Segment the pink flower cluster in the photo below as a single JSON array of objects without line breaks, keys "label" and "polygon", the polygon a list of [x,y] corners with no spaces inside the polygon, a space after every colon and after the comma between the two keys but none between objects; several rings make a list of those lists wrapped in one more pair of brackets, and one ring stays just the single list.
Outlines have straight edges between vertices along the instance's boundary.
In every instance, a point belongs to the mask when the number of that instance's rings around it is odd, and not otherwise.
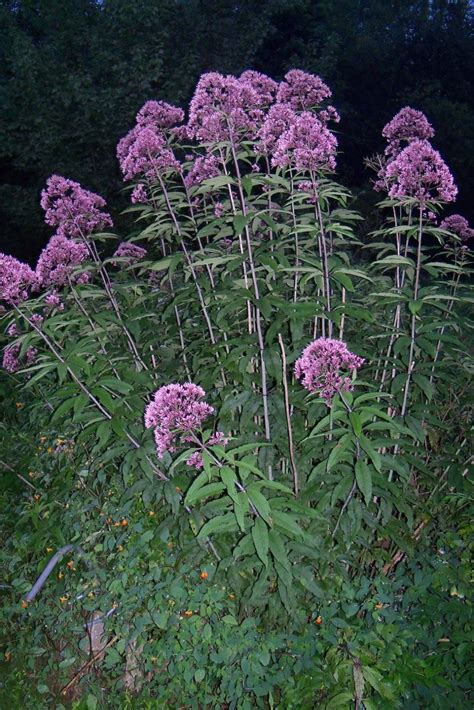
[{"label": "pink flower cluster", "polygon": [[[159,175],[169,171],[180,171],[180,165],[168,143],[166,136],[166,130],[172,128],[182,121],[185,113],[179,108],[162,101],[147,101],[137,114],[135,127],[119,141],[117,148],[117,156],[124,179],[128,181],[138,177],[152,182],[156,180]],[[144,184],[137,185],[132,194],[132,203],[143,203],[149,201]]]},{"label": "pink flower cluster", "polygon": [[396,156],[403,147],[402,142],[410,143],[415,140],[426,140],[434,136],[434,131],[432,126],[423,112],[408,107],[404,107],[385,125],[382,131],[383,137],[387,139],[388,144],[385,150],[385,154],[392,157]]},{"label": "pink flower cluster", "polygon": [[154,128],[159,128],[164,129],[173,127],[182,122],[184,118],[184,114],[183,110],[179,108],[162,101],[155,101],[151,100],[146,102],[136,115],[136,122],[138,126],[150,126]]},{"label": "pink flower cluster", "polygon": [[289,165],[294,167],[299,171],[315,172],[322,169],[335,170],[335,156],[337,145],[337,139],[316,116],[307,112],[296,116],[292,124],[281,134],[276,143],[272,160],[273,166],[285,167]]},{"label": "pink flower cluster", "polygon": [[299,70],[292,70],[285,75],[285,80],[279,86],[275,103],[269,110],[257,135],[258,139],[257,150],[271,156],[273,166],[285,167],[290,166],[299,171],[334,170],[337,139],[325,125],[330,121],[340,121],[339,114],[332,105],[320,110],[320,104],[332,95],[330,89],[318,76],[309,74]]},{"label": "pink flower cluster", "polygon": [[185,186],[188,188],[201,184],[205,180],[215,177],[220,174],[219,162],[216,156],[212,155],[207,155],[196,158],[190,170],[184,179]]},{"label": "pink flower cluster", "polygon": [[58,233],[51,238],[46,246],[42,251],[38,260],[36,268],[36,275],[40,286],[47,288],[51,286],[60,287],[66,285],[69,280],[73,283],[83,284],[89,282],[89,274],[86,272],[74,273],[75,269],[88,258],[88,249],[85,243],[74,241],[63,236]]},{"label": "pink flower cluster", "polygon": [[17,305],[29,298],[30,292],[37,287],[37,278],[33,270],[26,264],[11,256],[0,253],[0,301],[4,301],[10,305]]},{"label": "pink flower cluster", "polygon": [[[147,252],[144,248],[129,242],[121,242],[120,244],[114,253],[112,258],[117,258],[126,259],[126,263],[130,265],[139,261],[146,256]],[[120,264],[120,262],[113,262],[116,266]]]},{"label": "pink flower cluster", "polygon": [[56,309],[60,311],[64,311],[64,304],[61,299],[57,292],[54,289],[51,293],[46,296],[45,301],[49,311]]},{"label": "pink flower cluster", "polygon": [[165,452],[174,452],[181,436],[181,442],[189,441],[190,434],[200,430],[205,419],[213,413],[214,409],[204,401],[206,394],[202,388],[192,383],[187,383],[183,385],[173,384],[163,386],[155,392],[153,399],[147,406],[145,412],[145,427],[154,429],[154,435],[158,457],[162,458]]},{"label": "pink flower cluster", "polygon": [[20,357],[21,345],[18,343],[13,343],[4,349],[2,364],[4,369],[9,373],[13,373],[22,368],[27,367],[33,364],[37,355],[37,350],[33,347],[28,348],[22,357]]},{"label": "pink flower cluster", "polygon": [[179,171],[180,165],[159,128],[149,125],[137,125],[120,141],[117,147],[117,155],[124,180],[131,180],[137,177],[144,177],[152,181],[156,180],[158,176],[167,171]]},{"label": "pink flower cluster", "polygon": [[385,173],[390,184],[389,195],[395,198],[404,198],[411,197],[423,202],[434,199],[450,202],[455,200],[458,190],[454,183],[452,174],[440,155],[427,140],[417,140],[412,142],[405,148],[386,166]]},{"label": "pink flower cluster", "polygon": [[292,69],[285,76],[285,81],[280,83],[277,94],[277,102],[287,104],[296,111],[306,111],[313,108],[317,108],[325,99],[331,97],[332,93],[328,86],[323,82],[319,76],[310,74],[298,69]]},{"label": "pink flower cluster", "polygon": [[112,226],[112,220],[109,214],[103,211],[106,203],[102,197],[81,187],[79,183],[73,181],[57,175],[53,175],[48,179],[46,189],[41,192],[41,205],[45,212],[45,222],[49,225],[57,228],[56,235],[66,238],[84,238],[95,232],[100,231],[107,227]]},{"label": "pink flower cluster", "polygon": [[188,124],[186,128],[189,136],[203,142],[214,142],[229,140],[236,140],[240,134],[253,135],[257,129],[258,122],[263,115],[262,105],[265,100],[255,87],[255,81],[243,78],[239,79],[233,76],[225,76],[216,72],[209,72],[201,76],[190,103]]},{"label": "pink flower cluster", "polygon": [[[186,460],[186,464],[199,470],[204,466],[202,451],[197,450]],[[210,437],[205,446],[212,446],[217,445],[226,446],[228,442],[228,439],[223,432],[218,431],[213,434]]]},{"label": "pink flower cluster", "polygon": [[307,390],[313,393],[318,393],[330,407],[333,397],[342,390],[350,391],[352,387],[351,379],[346,373],[360,368],[365,360],[349,351],[346,344],[342,341],[328,338],[319,338],[308,345],[304,350],[301,356],[295,363],[295,375]]},{"label": "pink flower cluster", "polygon": [[468,221],[462,216],[458,214],[454,214],[447,217],[439,224],[440,228],[458,236],[463,242],[467,242],[469,239],[474,238],[474,230],[469,225]]},{"label": "pink flower cluster", "polygon": [[385,161],[378,173],[378,179],[373,187],[377,190],[386,190],[391,198],[414,198],[423,203],[433,198],[449,202],[455,199],[457,191],[452,175],[440,155],[431,145],[427,139],[434,137],[434,131],[426,116],[420,111],[404,106],[383,129],[382,133],[388,142],[385,151]]}]

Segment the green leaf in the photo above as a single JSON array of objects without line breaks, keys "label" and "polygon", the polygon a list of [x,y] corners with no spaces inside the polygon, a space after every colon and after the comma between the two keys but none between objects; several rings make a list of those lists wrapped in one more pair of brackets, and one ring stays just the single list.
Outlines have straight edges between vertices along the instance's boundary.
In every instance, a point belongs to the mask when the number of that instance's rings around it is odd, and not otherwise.
[{"label": "green leaf", "polygon": [[291,570],[291,566],[285,548],[284,544],[283,539],[277,531],[273,529],[271,529],[268,534],[269,549],[274,558],[278,561],[283,568],[289,571]]},{"label": "green leaf", "polygon": [[359,414],[355,412],[351,412],[349,415],[350,420],[353,428],[354,433],[356,437],[359,437],[362,432],[362,424],[361,419]]},{"label": "green leaf", "polygon": [[369,505],[372,495],[372,476],[370,468],[364,460],[358,459],[355,465],[355,474],[358,488],[364,496],[366,505]]},{"label": "green leaf", "polygon": [[415,373],[413,376],[413,380],[417,386],[425,395],[430,402],[434,393],[434,389],[428,378],[423,375]]},{"label": "green leaf", "polygon": [[257,518],[252,528],[252,537],[256,551],[258,556],[265,566],[268,566],[268,550],[269,546],[268,529],[266,524],[261,518]]},{"label": "green leaf", "polygon": [[259,515],[271,526],[272,522],[271,515],[270,506],[268,501],[265,497],[258,489],[255,484],[251,484],[247,489],[247,493],[250,500],[256,509]]},{"label": "green leaf", "polygon": [[194,680],[198,683],[202,682],[205,676],[205,670],[203,669],[197,669],[194,675]]},{"label": "green leaf", "polygon": [[380,454],[376,451],[371,443],[368,438],[362,435],[359,437],[360,444],[363,449],[368,455],[377,471],[380,472],[382,464]]},{"label": "green leaf", "polygon": [[233,513],[227,513],[225,514],[216,516],[203,525],[198,534],[198,539],[203,539],[216,532],[228,532],[237,530],[237,524]]}]

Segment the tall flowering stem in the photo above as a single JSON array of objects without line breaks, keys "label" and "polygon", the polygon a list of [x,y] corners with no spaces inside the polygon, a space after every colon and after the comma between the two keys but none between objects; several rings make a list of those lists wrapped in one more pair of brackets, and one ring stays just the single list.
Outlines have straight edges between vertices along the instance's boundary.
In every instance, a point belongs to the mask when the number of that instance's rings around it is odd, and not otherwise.
[{"label": "tall flowering stem", "polygon": [[[267,441],[271,441],[271,435],[268,402],[268,390],[265,359],[265,352],[261,314],[259,307],[255,305],[255,315],[256,329],[260,355],[260,367],[262,394],[263,410],[265,437]],[[245,224],[244,230],[245,232],[249,264],[256,301],[260,300],[260,295],[253,255],[250,233],[248,224]],[[248,213],[242,185],[242,179],[234,142],[231,136],[230,146],[236,172],[238,192],[243,215],[247,216]],[[271,468],[269,466],[269,478],[272,478]]]}]

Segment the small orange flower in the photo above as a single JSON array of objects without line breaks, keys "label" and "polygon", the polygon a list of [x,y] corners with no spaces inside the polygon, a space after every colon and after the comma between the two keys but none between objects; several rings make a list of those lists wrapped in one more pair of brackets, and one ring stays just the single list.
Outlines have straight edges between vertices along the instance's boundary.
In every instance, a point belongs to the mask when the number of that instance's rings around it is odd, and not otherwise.
[{"label": "small orange flower", "polygon": [[230,593],[228,596],[229,596],[229,599],[234,600],[235,598],[235,594]]},{"label": "small orange flower", "polygon": [[28,474],[29,477],[32,478],[34,477],[35,473],[33,471],[29,471]]},{"label": "small orange flower", "polygon": [[113,526],[116,527],[120,527],[121,523],[118,521],[114,523]]},{"label": "small orange flower", "polygon": [[4,654],[5,659],[8,663],[11,659],[12,653],[10,651],[6,651]]},{"label": "small orange flower", "polygon": [[318,616],[315,620],[315,624],[320,625],[322,624],[322,618],[319,614]]},{"label": "small orange flower", "polygon": [[59,600],[62,604],[66,602],[67,602],[68,598],[68,597],[66,594],[65,596],[61,596],[59,599]]},{"label": "small orange flower", "polygon": [[70,560],[66,565],[67,567],[73,571],[76,571],[76,568],[74,566],[74,561]]},{"label": "small orange flower", "polygon": [[87,595],[89,599],[93,599],[94,597],[94,592],[89,592]]},{"label": "small orange flower", "polygon": [[24,610],[25,609],[28,607],[28,602],[26,600],[22,600],[21,602],[21,606]]},{"label": "small orange flower", "polygon": [[53,548],[51,547],[46,547],[46,552],[50,553],[51,552],[53,551]]},{"label": "small orange flower", "polygon": [[110,517],[109,516],[106,520],[107,524],[111,524],[112,522],[112,518]]},{"label": "small orange flower", "polygon": [[39,439],[40,442],[43,443],[46,441],[47,437],[45,436],[41,436]]},{"label": "small orange flower", "polygon": [[53,446],[52,448],[51,446],[47,448],[47,452],[48,454],[52,454],[54,451]]},{"label": "small orange flower", "polygon": [[124,549],[125,548],[121,545],[118,545],[117,548],[119,552],[123,551]]},{"label": "small orange flower", "polygon": [[182,492],[182,488],[181,488],[178,486],[176,486],[176,491],[178,492]]},{"label": "small orange flower", "polygon": [[112,609],[113,607],[114,609],[118,607],[118,604],[115,600],[112,605]]},{"label": "small orange flower", "polygon": [[184,611],[184,616],[189,617],[191,617],[193,615],[193,611],[189,610],[185,610],[187,611]]},{"label": "small orange flower", "polygon": [[375,604],[375,609],[379,609],[378,610],[382,609],[384,605],[381,603],[379,602]]},{"label": "small orange flower", "polygon": [[150,517],[154,517],[155,516],[155,512],[151,510],[150,510],[148,514]]},{"label": "small orange flower", "polygon": [[168,544],[167,542],[167,546],[169,549],[173,548],[173,544],[174,543],[170,542]]},{"label": "small orange flower", "polygon": [[202,571],[200,574],[200,578],[203,580],[205,580],[207,579],[209,575],[207,571]]},{"label": "small orange flower", "polygon": [[15,406],[16,406],[17,409],[21,409],[23,407],[23,403],[19,402],[17,402]]},{"label": "small orange flower", "polygon": [[40,499],[40,495],[39,494],[35,494],[33,497],[35,501],[38,501]]},{"label": "small orange flower", "polygon": [[124,527],[128,526],[128,521],[125,519],[124,518],[121,522],[122,527]]}]

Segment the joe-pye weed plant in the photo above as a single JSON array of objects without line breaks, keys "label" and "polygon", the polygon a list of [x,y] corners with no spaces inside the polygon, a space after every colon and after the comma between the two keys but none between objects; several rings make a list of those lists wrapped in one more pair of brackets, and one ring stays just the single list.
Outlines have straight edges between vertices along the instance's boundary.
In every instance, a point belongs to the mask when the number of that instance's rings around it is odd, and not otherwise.
[{"label": "joe-pye weed plant", "polygon": [[[366,235],[349,192],[335,181],[339,113],[330,103],[331,90],[319,77],[292,69],[280,83],[251,70],[238,77],[203,74],[187,112],[160,101],[147,101],[116,150],[137,225],[125,242],[116,237],[104,200],[61,175],[49,178],[41,199],[47,223],[56,230],[33,269],[10,256],[0,255],[0,297],[6,308],[4,366],[14,379],[36,442],[22,446],[23,458],[4,462],[22,488],[7,486],[3,495],[18,512],[5,547],[5,617],[20,627],[23,653],[45,707],[83,697],[87,707],[109,702],[113,692],[148,692],[152,707],[253,707],[336,708],[419,707],[419,696],[443,683],[444,665],[425,678],[430,651],[410,626],[409,589],[423,582],[411,560],[449,524],[446,494],[454,495],[459,512],[467,506],[468,416],[468,241],[473,232],[460,215],[439,216],[458,193],[451,172],[430,142],[435,131],[421,112],[404,107],[384,129],[386,152],[368,161],[377,171],[375,187],[381,194],[379,230]],[[463,671],[449,658],[459,697],[463,698]],[[56,555],[48,580],[31,586],[52,555]],[[434,620],[425,638],[440,640],[448,633]],[[435,657],[453,650],[449,637]],[[458,592],[459,616],[467,601]]]}]

